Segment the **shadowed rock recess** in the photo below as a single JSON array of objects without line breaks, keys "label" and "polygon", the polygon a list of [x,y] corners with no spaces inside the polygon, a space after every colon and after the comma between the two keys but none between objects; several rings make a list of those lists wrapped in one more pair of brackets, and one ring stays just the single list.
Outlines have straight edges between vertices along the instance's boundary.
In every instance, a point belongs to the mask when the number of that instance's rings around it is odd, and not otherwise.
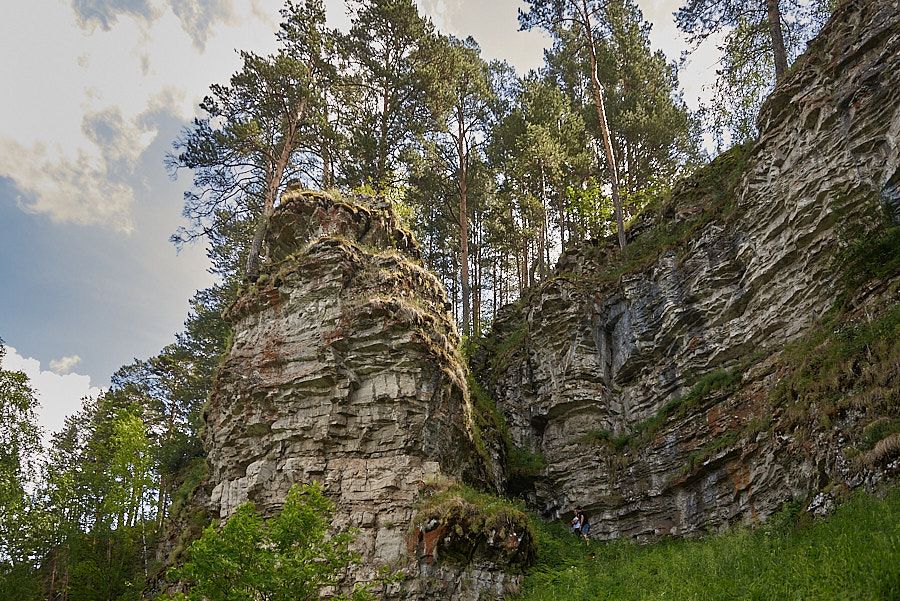
[{"label": "shadowed rock recess", "polygon": [[[814,501],[812,510],[832,502],[835,495],[863,484],[873,485],[898,471],[896,434],[866,461],[858,443],[863,433],[897,416],[900,375],[896,351],[887,363],[872,366],[872,352],[840,374],[833,395],[821,403],[786,384],[792,363],[787,344],[804,339],[835,304],[845,275],[834,260],[849,225],[871,230],[883,212],[897,217],[900,206],[900,9],[894,0],[845,2],[769,98],[759,116],[760,137],[754,145],[729,152],[677,188],[667,205],[633,224],[625,268],[612,248],[588,245],[565,253],[552,277],[499,317],[478,356],[477,373],[507,419],[512,444],[527,452],[542,454],[545,467],[531,477],[511,482],[540,514],[555,519],[581,503],[592,517],[592,534],[603,539],[691,535],[738,522],[762,521],[788,501]],[[896,274],[851,294],[847,332],[871,322],[899,301]],[[896,345],[900,330],[894,329],[887,344]]]},{"label": "shadowed rock recess", "polygon": [[[495,489],[503,484],[485,441],[474,441],[465,371],[457,356],[458,336],[448,312],[446,296],[438,280],[413,261],[418,253],[409,233],[399,228],[388,203],[367,198],[341,202],[321,193],[292,190],[285,193],[270,223],[269,262],[256,282],[246,286],[225,315],[233,330],[233,344],[218,378],[205,416],[210,495],[207,504],[213,514],[226,518],[248,499],[265,513],[279,509],[292,483],[323,482],[337,505],[335,527],[359,529],[356,548],[364,563],[354,568],[348,580],[370,578],[375,568],[385,565],[413,577],[385,593],[407,599],[475,599],[481,593],[499,596],[516,583],[513,566],[526,560],[531,541],[521,523],[498,523],[484,536],[467,536],[465,541],[435,540],[435,531],[455,530],[453,521],[428,518],[428,524],[416,524],[417,502],[431,493],[437,483],[458,480]],[[457,552],[462,542],[467,550],[462,559]]]}]

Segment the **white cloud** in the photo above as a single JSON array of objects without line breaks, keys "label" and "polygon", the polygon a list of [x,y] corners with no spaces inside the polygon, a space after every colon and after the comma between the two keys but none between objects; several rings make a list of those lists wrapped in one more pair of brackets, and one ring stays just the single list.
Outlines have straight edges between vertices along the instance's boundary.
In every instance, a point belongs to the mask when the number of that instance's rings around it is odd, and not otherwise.
[{"label": "white cloud", "polygon": [[280,0],[240,3],[237,11],[232,0],[50,0],[42,3],[14,2],[0,21],[0,52],[9,59],[0,62],[0,104],[9,118],[0,121],[0,176],[11,179],[20,192],[19,206],[24,210],[48,215],[53,221],[87,225],[100,224],[126,233],[134,229],[135,186],[142,185],[142,174],[136,172],[137,162],[158,133],[151,112],[158,109],[161,97],[167,97],[167,111],[188,122],[210,83],[225,81],[239,62],[233,48],[252,48],[265,53],[274,47],[274,34]]},{"label": "white cloud", "polygon": [[49,363],[51,370],[58,375],[64,375],[70,373],[75,366],[82,361],[80,355],[72,355],[56,360],[51,360]]},{"label": "white cloud", "polygon": [[154,6],[147,0],[72,0],[71,5],[78,19],[79,24],[82,28],[91,29],[98,26],[105,31],[109,31],[117,22],[120,15],[132,17],[148,21],[154,20],[158,14],[158,8]]},{"label": "white cloud", "polygon": [[[64,375],[41,369],[40,361],[33,358],[22,358],[13,347],[5,346],[6,354],[3,360],[2,369],[10,371],[22,371],[28,376],[31,387],[35,390],[40,406],[38,412],[38,421],[44,431],[45,443],[50,435],[62,428],[66,417],[76,412],[82,405],[82,400],[86,397],[96,397],[103,393],[103,389],[91,385],[90,376],[70,373]],[[77,355],[61,359],[60,362],[67,363],[78,359]],[[53,365],[58,362],[51,361],[51,368],[56,369]]]},{"label": "white cloud", "polygon": [[234,15],[232,0],[171,0],[151,2],[150,0],[71,0],[71,6],[79,26],[83,29],[92,32],[98,27],[107,32],[117,25],[120,17],[129,18],[148,28],[169,9],[178,19],[184,32],[190,36],[195,47],[202,51],[214,25],[220,22],[229,22]]},{"label": "white cloud", "polygon": [[[419,0],[415,1],[421,13],[429,16],[434,24],[438,29],[446,32],[452,17],[460,10],[461,0]],[[448,8],[448,1],[450,5]]]},{"label": "white cloud", "polygon": [[[21,193],[21,209],[44,214],[57,221],[85,225],[101,224],[124,232],[134,229],[135,198],[142,179],[134,166],[158,133],[150,114],[165,95],[167,113],[189,122],[210,83],[224,83],[239,65],[235,47],[263,53],[273,51],[282,0],[46,0],[42,2],[11,2],[0,22],[0,51],[6,59],[0,62],[0,103],[7,117],[0,121],[0,177],[10,178]],[[517,32],[516,9],[525,5],[516,0],[493,0],[488,4],[474,0],[416,0],[419,7],[443,30],[463,36],[473,33],[482,45],[486,58],[506,57],[523,72],[542,63],[541,49],[549,41],[539,32]],[[646,16],[656,21],[652,38],[674,59],[683,43],[672,25],[671,12],[677,8],[678,0],[641,0]],[[681,73],[687,102],[694,109],[712,70],[709,61],[697,54]],[[330,21],[346,26],[343,0],[326,0]]]},{"label": "white cloud", "polygon": [[[134,226],[131,214],[131,207],[134,201],[134,190],[124,179],[133,173],[116,172],[114,157],[98,156],[79,148],[74,158],[50,149],[40,141],[29,147],[7,138],[0,138],[0,173],[12,179],[25,198],[19,198],[19,205],[24,211],[47,214],[55,221],[83,225],[102,224],[130,234]],[[122,149],[114,150],[114,154],[121,154]]]}]

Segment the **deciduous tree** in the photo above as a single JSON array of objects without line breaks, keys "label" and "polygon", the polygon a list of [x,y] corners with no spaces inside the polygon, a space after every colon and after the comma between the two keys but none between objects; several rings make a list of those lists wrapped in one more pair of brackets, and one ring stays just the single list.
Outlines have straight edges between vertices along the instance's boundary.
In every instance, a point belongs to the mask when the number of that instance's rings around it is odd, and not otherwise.
[{"label": "deciduous tree", "polygon": [[675,14],[676,25],[688,35],[695,48],[711,36],[725,32],[724,39],[719,48],[722,52],[721,67],[718,71],[713,110],[716,127],[729,129],[736,142],[754,137],[756,116],[762,102],[802,49],[803,43],[814,35],[831,13],[836,3],[832,0],[755,0],[748,2],[741,0],[687,0]]}]

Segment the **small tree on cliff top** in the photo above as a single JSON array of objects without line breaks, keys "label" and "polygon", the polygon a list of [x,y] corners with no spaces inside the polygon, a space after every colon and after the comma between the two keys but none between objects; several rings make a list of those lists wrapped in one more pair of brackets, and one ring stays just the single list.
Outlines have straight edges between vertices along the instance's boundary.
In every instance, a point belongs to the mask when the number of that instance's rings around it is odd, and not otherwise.
[{"label": "small tree on cliff top", "polygon": [[717,128],[730,130],[734,141],[743,141],[756,137],[755,121],[763,101],[785,74],[790,64],[803,49],[804,43],[815,35],[830,15],[837,4],[835,0],[686,0],[674,15],[678,28],[685,33],[695,48],[711,36],[725,34],[718,49],[722,52],[711,110]]},{"label": "small tree on cliff top", "polygon": [[[189,594],[179,593],[167,599],[185,601],[319,601],[322,588],[338,585],[348,564],[359,562],[359,557],[349,549],[353,539],[351,531],[329,535],[334,504],[324,496],[322,487],[316,482],[300,487],[294,485],[288,495],[282,512],[268,520],[263,520],[250,503],[242,505],[220,530],[211,524],[188,549],[188,559],[182,570],[172,570],[171,575],[186,582],[190,588]],[[352,592],[330,598],[347,601],[364,601],[372,599],[370,583],[356,586]]]}]

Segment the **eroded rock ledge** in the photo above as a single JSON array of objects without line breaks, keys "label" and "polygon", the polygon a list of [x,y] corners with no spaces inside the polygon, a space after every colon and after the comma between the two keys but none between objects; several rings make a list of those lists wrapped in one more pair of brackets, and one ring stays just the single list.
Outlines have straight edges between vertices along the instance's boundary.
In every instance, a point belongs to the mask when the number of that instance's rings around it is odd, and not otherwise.
[{"label": "eroded rock ledge", "polygon": [[[417,504],[431,482],[446,479],[479,483],[489,489],[503,483],[483,440],[479,446],[473,438],[465,371],[457,356],[458,335],[447,311],[447,300],[440,282],[412,260],[418,255],[412,236],[398,225],[388,203],[368,198],[343,201],[318,192],[288,190],[271,220],[268,241],[270,259],[257,281],[246,286],[225,316],[233,328],[233,344],[217,380],[206,415],[205,443],[208,453],[210,498],[207,505],[214,515],[226,517],[248,499],[265,512],[278,509],[292,484],[320,480],[337,503],[336,527],[358,527],[357,548],[364,562],[350,577],[368,578],[382,564],[402,570],[413,578],[389,593],[404,599],[424,599],[438,593],[449,599],[478,598],[480,591],[499,594],[516,579],[498,557],[509,557],[509,536],[526,546],[531,544],[523,532],[506,531],[500,541],[486,541],[465,561],[442,561],[417,541],[429,530],[428,525],[413,524]],[[447,530],[448,521],[430,528]]]}]

